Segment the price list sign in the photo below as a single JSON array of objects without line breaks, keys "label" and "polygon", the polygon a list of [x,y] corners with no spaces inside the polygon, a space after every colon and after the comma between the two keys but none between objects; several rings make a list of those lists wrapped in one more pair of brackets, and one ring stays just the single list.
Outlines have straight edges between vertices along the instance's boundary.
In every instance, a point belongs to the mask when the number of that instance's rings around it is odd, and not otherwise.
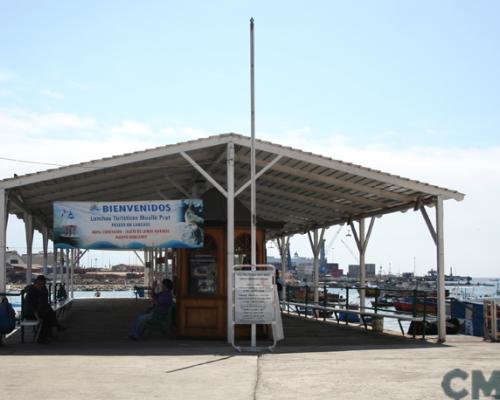
[{"label": "price list sign", "polygon": [[235,324],[270,324],[275,321],[274,293],[274,287],[273,283],[274,271],[250,271],[235,271]]}]

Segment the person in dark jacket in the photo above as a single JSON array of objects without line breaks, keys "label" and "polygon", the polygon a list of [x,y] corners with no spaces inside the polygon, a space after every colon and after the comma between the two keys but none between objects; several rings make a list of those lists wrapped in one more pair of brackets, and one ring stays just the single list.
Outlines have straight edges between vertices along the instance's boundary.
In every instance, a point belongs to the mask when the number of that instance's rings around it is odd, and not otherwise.
[{"label": "person in dark jacket", "polygon": [[3,343],[3,335],[7,334],[11,332],[15,329],[16,321],[16,316],[15,311],[5,296],[0,303],[0,347]]},{"label": "person in dark jacket", "polygon": [[59,332],[67,329],[58,322],[55,311],[52,308],[49,302],[49,294],[46,285],[46,279],[43,275],[39,275],[35,280],[33,284],[28,287],[24,300],[23,305],[24,318],[29,319],[41,319],[41,324],[40,333],[38,339],[38,343],[44,344],[49,343],[52,336],[52,328],[56,327]]}]

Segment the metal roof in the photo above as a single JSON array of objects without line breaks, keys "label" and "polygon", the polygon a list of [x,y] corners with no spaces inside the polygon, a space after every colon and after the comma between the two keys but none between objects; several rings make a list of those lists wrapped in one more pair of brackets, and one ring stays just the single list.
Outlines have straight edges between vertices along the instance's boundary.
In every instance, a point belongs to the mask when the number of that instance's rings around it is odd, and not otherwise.
[{"label": "metal roof", "polygon": [[[183,153],[189,156],[216,180],[222,187],[226,189],[226,164],[227,144],[233,142],[235,147],[235,193],[250,177],[250,137],[229,133],[68,166],[2,180],[0,186],[9,194],[9,212],[17,214],[21,219],[26,211],[33,215],[35,228],[40,230],[43,225],[52,226],[52,201],[109,201],[169,199],[191,198],[193,185],[198,187],[198,196],[211,187],[202,176],[184,157]],[[257,173],[272,161],[280,157],[257,181],[257,215],[263,219],[281,224],[283,229],[268,232],[269,237],[284,233],[289,234],[302,233],[314,228],[332,226],[365,217],[376,216],[434,204],[437,196],[462,201],[464,194],[448,189],[349,163],[256,139],[256,159]],[[236,197],[250,210],[250,190],[249,186]]]}]

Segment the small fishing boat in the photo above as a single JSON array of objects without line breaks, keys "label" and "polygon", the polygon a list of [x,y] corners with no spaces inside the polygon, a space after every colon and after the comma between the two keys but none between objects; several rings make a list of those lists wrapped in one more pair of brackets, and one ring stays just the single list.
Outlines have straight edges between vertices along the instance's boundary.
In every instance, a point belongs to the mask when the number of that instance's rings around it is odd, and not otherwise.
[{"label": "small fishing boat", "polygon": [[394,301],[391,297],[385,296],[372,301],[371,302],[371,303],[374,308],[376,304],[377,307],[393,307],[394,305]]},{"label": "small fishing boat", "polygon": [[[418,313],[437,314],[437,304],[435,299],[430,298],[425,300],[425,302],[421,299],[417,299],[415,303],[415,311]],[[393,304],[397,311],[413,312],[414,308],[414,302],[412,297],[406,297],[404,298],[399,298],[395,300]]]}]

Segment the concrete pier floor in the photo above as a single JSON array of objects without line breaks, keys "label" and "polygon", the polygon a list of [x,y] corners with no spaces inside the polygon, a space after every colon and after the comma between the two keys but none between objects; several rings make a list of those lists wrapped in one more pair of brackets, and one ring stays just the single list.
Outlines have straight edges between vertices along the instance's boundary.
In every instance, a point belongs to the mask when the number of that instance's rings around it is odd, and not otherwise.
[{"label": "concrete pier floor", "polygon": [[[21,345],[18,334],[9,337],[5,346],[0,348],[0,399],[86,399],[301,399],[446,399],[441,384],[444,374],[457,367],[470,375],[473,370],[481,370],[488,379],[492,371],[500,369],[500,344],[485,342],[479,338],[463,336],[449,336],[446,344],[440,345],[428,340],[405,338],[400,335],[374,334],[355,327],[347,327],[284,316],[285,340],[279,343],[274,353],[238,353],[223,341],[174,339],[151,334],[145,341],[134,342],[127,338],[128,330],[135,316],[144,310],[148,303],[131,299],[90,299],[75,301],[71,310],[63,320],[69,329],[48,345],[39,345],[29,342]],[[470,376],[468,380],[454,380],[454,390],[464,389],[471,391]]]}]

